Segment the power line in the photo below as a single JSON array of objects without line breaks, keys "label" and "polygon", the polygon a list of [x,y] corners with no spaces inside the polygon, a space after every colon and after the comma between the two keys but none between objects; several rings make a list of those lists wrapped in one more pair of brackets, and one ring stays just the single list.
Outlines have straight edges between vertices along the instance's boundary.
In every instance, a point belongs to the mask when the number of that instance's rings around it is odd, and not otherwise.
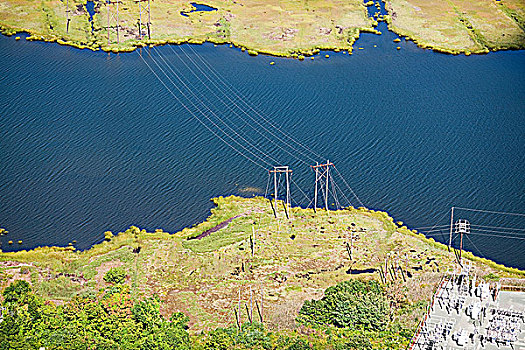
[{"label": "power line", "polygon": [[[149,69],[161,83],[168,91],[183,107],[185,109],[201,124],[214,135],[217,137],[227,145],[238,153],[245,158],[259,167],[266,170],[266,168],[239,150],[219,135],[205,123],[188,107],[182,102],[180,98],[173,93],[173,92],[159,76],[152,68],[147,62],[139,51],[137,51],[140,57]],[[205,115],[200,109],[196,108],[198,112],[208,119]],[[227,137],[228,135],[221,129],[215,125],[218,129],[222,131]],[[214,125],[213,121],[210,122]],[[230,136],[230,139],[234,140]],[[167,75],[164,73],[165,77]]]},{"label": "power line", "polygon": [[481,252],[470,238],[467,234],[466,236],[467,238],[474,247],[478,252],[481,256],[482,258],[486,258],[485,257]]},{"label": "power line", "polygon": [[365,206],[363,203],[352,189],[346,181],[342,175],[339,171],[335,166],[335,165],[333,166],[337,173],[341,178],[343,181],[343,182],[347,187],[360,204],[362,207],[366,207]]},{"label": "power line", "polygon": [[477,233],[471,232],[470,234],[478,235],[481,236],[496,237],[501,238],[516,239],[521,240],[525,240],[525,237],[510,236],[500,235],[487,234],[481,233]]},{"label": "power line", "polygon": [[[213,67],[197,54],[190,44],[188,46],[196,56],[210,71],[223,85],[249,109],[253,112],[277,131],[294,143],[301,147],[305,150],[309,152],[318,158],[324,158],[317,153],[307,146],[306,146],[278,127],[273,124],[260,113],[244,100],[242,93],[238,92],[235,88],[223,80],[221,76],[217,73]],[[184,51],[182,46],[179,46],[182,51]]]},{"label": "power line", "polygon": [[516,235],[521,236],[519,235],[524,235],[525,233],[521,232],[502,231],[496,230],[487,230],[483,229],[475,228],[476,231],[486,232],[493,233],[510,234]]},{"label": "power line", "polygon": [[[139,53],[141,58],[156,77],[169,92],[196,119],[211,132],[231,148],[241,155],[260,167],[266,169],[266,167],[257,162],[259,161],[269,166],[273,166],[266,159],[278,163],[275,158],[263,151],[258,147],[256,142],[247,136],[245,137],[228,125],[226,117],[221,118],[208,106],[202,101],[207,99],[200,93],[201,98],[192,90],[188,83],[177,74],[170,64],[156,48],[154,48],[163,64],[183,86],[188,91],[186,92],[176,84],[170,77],[165,70],[153,56],[149,56],[151,60],[169,82],[175,87],[182,97],[189,100],[192,107],[210,123],[216,129],[226,137],[232,141],[232,143],[227,141],[211,128],[201,119],[178,97],[174,93],[146,61],[140,52]],[[219,90],[224,95],[241,111],[248,116],[262,128],[274,137],[278,137],[261,123],[260,123],[238,105],[224,92],[217,85],[202,69],[199,69],[208,81],[212,82]],[[313,154],[317,154],[274,125],[256,111],[247,103],[241,99],[240,101],[252,110],[273,128],[304,149]],[[227,108],[242,120],[245,124],[258,132],[258,133],[269,141],[275,144],[275,142],[265,135],[243,118],[233,109],[229,107]],[[206,110],[228,129],[236,138],[231,135],[223,129],[207,115],[202,109]],[[220,97],[210,89],[186,63],[182,60],[185,65],[191,72],[216,98]],[[337,172],[346,186],[363,207],[364,205],[359,198],[348,184],[337,168]],[[300,154],[305,155],[305,153],[299,150],[283,140],[283,144]],[[291,155],[296,159],[304,163],[307,163],[284,148],[278,145],[279,148]],[[335,185],[341,192],[347,201],[351,203],[336,182]],[[200,102],[194,103],[193,100],[188,98],[187,92]],[[240,96],[232,90],[228,85],[223,82],[224,85],[237,96]],[[184,54],[190,59],[193,64],[195,63],[180,47]],[[220,81],[221,79],[215,72],[214,74]],[[336,195],[336,189],[333,189],[334,195]],[[340,204],[338,198],[335,198],[338,203]],[[203,61],[198,54],[197,56],[202,61]],[[306,155],[310,159],[314,159],[307,155]],[[207,67],[211,68],[207,63]],[[244,144],[239,141],[240,139]],[[249,148],[244,145],[245,143]]]},{"label": "power line", "polygon": [[[447,224],[445,225],[435,225],[433,226],[419,227],[413,229],[417,230],[421,230],[426,231],[424,230],[429,228],[432,229],[442,227],[448,228],[450,226]],[[448,215],[448,212],[447,213]]]},{"label": "power line", "polygon": [[[182,83],[192,96],[198,100],[201,104],[206,109],[231,131],[234,134],[241,139],[252,148],[274,162],[275,165],[278,161],[264,152],[262,151],[241,135],[220,118],[211,108],[204,104],[188,86],[179,76],[166,62],[166,61],[160,53],[159,56],[164,62],[170,71],[174,74],[178,81]],[[180,90],[174,82],[166,75],[164,71],[157,63],[154,58],[150,56],[159,69],[161,69],[166,76],[185,98],[187,98],[186,94]],[[237,142],[237,143],[247,151],[261,160],[268,165],[271,166],[270,162],[267,162]],[[190,98],[188,99],[193,106],[197,108]],[[205,117],[210,120],[207,116]],[[154,48],[155,52],[157,50]],[[206,100],[204,97],[202,99]]]},{"label": "power line", "polygon": [[[308,155],[290,145],[265,127],[265,126],[254,118],[235,102],[229,95],[222,91],[220,87],[207,75],[184,50],[179,45],[179,48],[184,54],[193,64],[202,75],[217,88],[218,91],[237,108],[251,120],[257,124],[258,126],[294,151],[308,158],[312,161],[314,161],[314,159]],[[177,55],[177,57],[204,86],[209,91],[226,107],[252,129],[269,141],[277,146],[278,148],[287,153],[304,164],[309,164],[286,149],[282,148],[280,145],[260,131],[258,128],[253,126],[249,123],[221,98],[198,76],[184,60]],[[171,50],[174,52],[176,51],[170,46]]]},{"label": "power line", "polygon": [[[291,181],[292,183],[293,184],[298,188],[301,193],[306,199],[308,202],[309,198],[301,188],[297,185],[293,179],[292,177]],[[307,207],[310,205],[309,203]],[[310,202],[311,204],[311,199]]]},{"label": "power line", "polygon": [[499,229],[503,229],[519,231],[525,231],[525,229],[521,228],[504,227],[494,226],[476,225],[473,224],[472,226],[475,227],[490,228]]},{"label": "power line", "polygon": [[518,216],[525,217],[525,214],[521,213],[503,212],[486,210],[476,209],[460,207],[453,207],[456,209],[466,210],[468,211],[479,212],[496,214],[507,215]]},{"label": "power line", "polygon": [[337,183],[333,180],[333,176],[332,178],[332,183],[336,185],[335,186],[341,193],[343,197],[344,197],[348,204],[348,206],[351,206],[352,204],[351,202],[345,194],[344,191],[342,191]]}]

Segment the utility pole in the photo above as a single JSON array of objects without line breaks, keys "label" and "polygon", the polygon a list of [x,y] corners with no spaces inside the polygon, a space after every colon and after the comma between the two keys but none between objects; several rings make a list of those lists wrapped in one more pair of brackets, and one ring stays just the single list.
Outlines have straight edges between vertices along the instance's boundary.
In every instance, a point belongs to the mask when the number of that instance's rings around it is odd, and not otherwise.
[{"label": "utility pole", "polygon": [[260,315],[261,323],[265,322],[263,320],[264,311],[263,306],[263,290],[262,286],[260,286],[260,290],[261,304],[261,313]]},{"label": "utility pole", "polygon": [[253,301],[252,288],[250,285],[250,322],[252,321],[253,317]]},{"label": "utility pole", "polygon": [[[238,299],[238,309],[239,325],[243,324],[242,323],[241,318],[241,287],[239,288]],[[239,327],[240,329],[240,326]]]},{"label": "utility pole", "polygon": [[329,170],[330,166],[334,166],[335,165],[328,160],[325,164],[318,164],[317,162],[315,166],[311,166],[315,172],[315,178],[314,211],[317,206],[318,188],[318,184],[325,187],[324,200],[325,204],[325,208],[328,212],[329,208],[329,204],[328,200],[329,192],[329,181],[330,175]]},{"label": "utility pole", "polygon": [[293,171],[287,166],[274,166],[273,170],[269,170],[270,176],[273,172],[274,182],[274,198],[275,210],[277,210],[277,203],[279,191],[279,185],[277,177],[284,172],[285,176],[285,190],[284,207],[287,218],[289,218],[288,214],[288,210],[291,206],[290,182],[290,177]]},{"label": "utility pole", "polygon": [[142,15],[147,13],[148,19],[146,24],[147,26],[147,31],[148,39],[151,39],[151,34],[150,27],[151,21],[150,4],[150,0],[135,0],[138,4],[139,8],[139,39],[142,40]]},{"label": "utility pole", "polygon": [[252,258],[254,257],[255,243],[255,231],[253,225],[252,226],[252,237],[254,238],[251,238],[251,248]]},{"label": "utility pole", "polygon": [[353,231],[351,231],[351,242],[350,251],[352,257],[353,255],[353,244],[354,238]]},{"label": "utility pole", "polygon": [[71,20],[70,17],[69,0],[67,0],[66,3],[66,16],[67,20],[66,27],[66,31],[68,34],[70,21]]},{"label": "utility pole", "polygon": [[453,224],[454,210],[454,205],[451,209],[451,213],[450,228],[449,243],[448,247],[448,251],[450,252],[452,241]]}]

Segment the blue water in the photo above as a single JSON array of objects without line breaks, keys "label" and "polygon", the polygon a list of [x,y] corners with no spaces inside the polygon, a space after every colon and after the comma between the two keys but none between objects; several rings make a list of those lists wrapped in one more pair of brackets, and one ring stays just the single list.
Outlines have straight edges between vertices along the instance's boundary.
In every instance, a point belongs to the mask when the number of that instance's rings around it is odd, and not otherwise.
[{"label": "blue water", "polygon": [[[213,77],[199,59],[205,60],[258,111],[320,155],[320,160],[331,159],[367,207],[384,210],[412,227],[448,224],[451,205],[525,213],[525,51],[499,52],[481,56],[451,56],[420,49],[410,42],[392,43],[395,36],[380,25],[383,35],[364,34],[359,40],[353,55],[321,52],[315,59],[302,61],[263,56],[253,57],[227,46],[167,46],[141,52],[151,64],[162,55],[196,95],[181,96],[174,90],[191,112],[206,105],[245,138],[249,137],[268,155],[293,168],[295,182],[310,195],[313,189],[313,172],[304,164],[261,136],[232,113],[233,103],[223,104],[225,98],[211,82],[206,84],[218,97],[204,86],[192,72],[204,79],[197,66]],[[200,124],[160,85],[137,53],[113,55],[0,36],[0,225],[11,232],[1,240],[6,250],[26,249],[41,245],[65,245],[75,239],[82,250],[102,240],[105,229],[117,232],[133,225],[150,230],[161,228],[173,232],[201,221],[209,214],[211,197],[232,194],[251,195],[244,187],[258,187],[264,193],[268,172],[235,153]],[[507,265],[525,268],[525,241],[472,235],[464,246]],[[481,225],[525,228],[523,217],[477,215],[457,209],[456,216]],[[305,204],[299,191],[292,187],[294,202]],[[20,241],[24,244],[7,245],[7,240]],[[514,231],[513,236],[525,236],[524,231]],[[354,205],[357,201],[347,192]]]},{"label": "blue water", "polygon": [[196,2],[191,2],[191,5],[195,8],[190,11],[184,12],[185,11],[181,12],[181,14],[182,16],[189,17],[188,14],[189,13],[201,11],[217,11],[217,8],[214,8],[204,4],[194,3]]},{"label": "blue water", "polygon": [[91,32],[95,31],[94,30],[93,16],[95,15],[95,6],[94,1],[90,1],[88,0],[86,3],[86,10],[88,11],[89,17],[89,21],[91,24]]},{"label": "blue water", "polygon": [[86,8],[88,12],[89,16],[89,21],[92,22],[93,18],[93,17],[95,14],[95,6],[94,1],[90,1],[88,0],[86,3]]}]

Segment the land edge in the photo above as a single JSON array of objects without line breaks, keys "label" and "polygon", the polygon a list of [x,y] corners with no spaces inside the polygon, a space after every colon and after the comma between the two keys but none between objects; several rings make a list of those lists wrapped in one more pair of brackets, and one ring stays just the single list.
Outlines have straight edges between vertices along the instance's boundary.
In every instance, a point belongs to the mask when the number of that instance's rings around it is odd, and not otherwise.
[{"label": "land edge", "polygon": [[[157,39],[127,42],[127,45],[118,45],[102,46],[86,44],[75,41],[71,41],[55,35],[45,34],[40,33],[23,28],[13,27],[0,22],[0,32],[6,36],[14,36],[18,34],[28,34],[26,41],[38,41],[54,43],[79,49],[85,49],[93,51],[102,51],[115,54],[124,53],[129,53],[141,48],[168,45],[197,44],[211,43],[218,45],[228,45],[248,52],[249,55],[254,56],[261,54],[274,57],[291,58],[302,60],[306,57],[312,57],[317,54],[322,50],[335,52],[348,51],[348,55],[352,55],[355,42],[359,39],[361,33],[370,33],[378,35],[383,34],[376,27],[370,28],[366,27],[360,28],[355,28],[356,32],[354,35],[349,37],[344,45],[333,46],[333,45],[309,47],[310,48],[290,48],[288,52],[279,52],[256,47],[233,41],[221,40],[207,35],[203,38]],[[485,54],[498,51],[525,50],[525,42],[522,46],[514,47],[503,46],[489,49],[486,47],[474,51],[466,49],[451,49],[438,45],[428,43],[409,32],[393,26],[390,15],[386,15],[383,20],[387,23],[388,30],[407,41],[411,41],[420,48],[427,49],[440,53],[454,55],[464,54],[467,56],[474,54]]]},{"label": "land edge", "polygon": [[[120,249],[128,244],[122,244],[109,247],[105,244],[105,240],[100,243],[96,244],[85,250],[78,250],[72,246],[61,247],[59,246],[42,246],[27,250],[23,250],[8,252],[4,252],[0,249],[0,261],[17,261],[17,255],[23,255],[29,253],[46,253],[57,252],[72,253],[89,254],[97,250],[101,250],[105,253]],[[432,246],[442,250],[448,250],[448,246],[424,235],[416,230],[410,229],[400,221],[394,221],[394,218],[385,211],[371,209],[364,207],[355,208],[351,206],[340,210],[354,210],[360,212],[371,214],[380,220],[384,220],[396,226],[398,232],[412,236]],[[171,233],[158,229],[153,232],[146,233],[149,235],[162,235],[179,236],[189,238],[196,233],[187,232],[192,228],[197,228],[200,232],[200,228],[204,228],[209,225],[214,226],[213,220],[215,216],[215,210],[220,199],[229,200],[246,200],[257,199],[264,200],[264,198],[259,196],[255,197],[246,197],[231,195],[226,197],[220,196],[211,199],[215,206],[210,211],[210,215],[203,221],[190,227],[186,227],[177,232]],[[468,260],[486,265],[500,271],[523,276],[525,277],[525,271],[514,267],[509,267],[491,260],[477,256],[472,252],[464,250],[462,257]],[[129,229],[118,233],[117,235],[123,234],[130,230],[141,230],[137,227],[132,225]],[[295,210],[313,211],[313,209],[306,209],[298,207],[294,207]]]}]

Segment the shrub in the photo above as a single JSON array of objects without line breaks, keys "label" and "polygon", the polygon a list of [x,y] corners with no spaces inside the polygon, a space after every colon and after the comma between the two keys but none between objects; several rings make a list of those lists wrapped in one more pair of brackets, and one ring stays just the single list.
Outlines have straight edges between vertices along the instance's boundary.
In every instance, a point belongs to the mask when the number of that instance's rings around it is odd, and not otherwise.
[{"label": "shrub", "polygon": [[382,288],[376,281],[371,281],[349,280],[328,288],[325,291],[325,296],[320,300],[305,301],[296,320],[300,323],[314,325],[331,325],[353,329],[372,330],[374,331],[386,329],[389,319],[389,307]]},{"label": "shrub", "polygon": [[366,336],[362,335],[354,335],[350,337],[349,337],[347,341],[343,346],[343,350],[370,350],[372,349],[372,345],[370,341]]},{"label": "shrub", "polygon": [[244,346],[248,348],[259,349],[272,349],[271,340],[268,333],[265,330],[263,324],[256,322],[252,323],[243,323],[241,326],[241,330],[238,335],[237,339],[237,343]]},{"label": "shrub", "polygon": [[234,348],[235,342],[236,330],[231,328],[218,328],[212,331],[211,331],[207,338],[204,348],[207,350],[228,350]]},{"label": "shrub", "polygon": [[121,267],[114,267],[109,270],[104,276],[104,281],[111,283],[119,284],[123,284],[125,282],[126,278],[126,274],[125,270]]},{"label": "shrub", "polygon": [[23,280],[17,280],[8,285],[3,292],[4,300],[7,302],[16,302],[20,300],[24,297],[31,292],[31,287],[29,283]]}]

